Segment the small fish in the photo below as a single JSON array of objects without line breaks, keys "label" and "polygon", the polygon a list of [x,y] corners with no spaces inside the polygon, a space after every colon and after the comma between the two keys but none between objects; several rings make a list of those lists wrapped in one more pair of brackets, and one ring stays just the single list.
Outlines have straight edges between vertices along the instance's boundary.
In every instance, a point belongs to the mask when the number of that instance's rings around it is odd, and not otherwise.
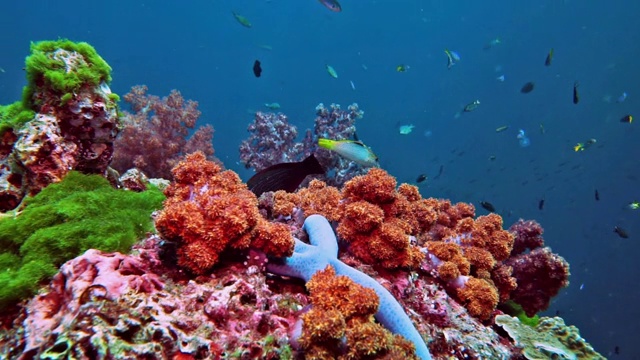
[{"label": "small fish", "polygon": [[623,116],[620,120],[620,122],[626,123],[630,123],[634,120],[633,119],[632,115],[627,115]]},{"label": "small fish", "polygon": [[260,44],[262,45],[258,45],[259,48],[270,51],[274,49],[273,48],[271,45],[265,44]]},{"label": "small fish", "polygon": [[632,210],[636,210],[640,209],[640,202],[636,201],[632,201],[634,202],[629,203],[627,207]]},{"label": "small fish", "polygon": [[495,129],[495,132],[502,132],[508,129],[510,127],[508,126],[504,125],[506,126],[502,126]]},{"label": "small fish", "polygon": [[541,123],[539,126],[539,129],[541,134],[545,134],[546,132],[546,128],[545,130],[544,124]]},{"label": "small fish", "polygon": [[550,66],[552,62],[554,51],[554,50],[555,49],[551,48],[547,55],[546,59],[545,60],[545,66]]},{"label": "small fish", "polygon": [[408,125],[401,125],[399,128],[399,133],[403,135],[406,135],[411,133],[415,126],[412,124]]},{"label": "small fish", "polygon": [[534,82],[527,82],[527,83],[523,85],[520,91],[521,93],[525,94],[529,93],[534,90],[535,84]]},{"label": "small fish", "polygon": [[597,142],[597,140],[592,138],[583,143],[577,143],[574,147],[574,151],[577,152],[586,150],[589,147]]},{"label": "small fish", "polygon": [[253,27],[252,26],[251,22],[245,17],[233,11],[232,12],[232,13],[235,19],[243,26],[249,28]]},{"label": "small fish", "polygon": [[420,183],[428,179],[428,176],[425,174],[421,174],[417,177],[416,182],[419,183]]},{"label": "small fish", "polygon": [[440,178],[440,177],[443,173],[444,165],[440,165],[438,174],[433,178],[436,179]]},{"label": "small fish", "polygon": [[619,346],[615,346],[614,351],[615,354],[618,355],[620,354],[620,348]]},{"label": "small fish", "polygon": [[625,239],[629,238],[629,236],[627,232],[623,229],[621,227],[615,226],[613,232],[614,232],[621,238]]},{"label": "small fish", "polygon": [[350,79],[350,83],[352,90],[354,90],[355,92],[356,88],[354,82],[351,80]]},{"label": "small fish", "polygon": [[490,155],[488,159],[491,161],[494,161],[496,158],[496,156],[494,155]]},{"label": "small fish", "polygon": [[576,81],[573,86],[573,104],[578,104],[579,102],[579,96],[578,89],[579,83]]},{"label": "small fish", "polygon": [[483,48],[485,50],[489,50],[494,47],[500,44],[501,44],[501,40],[498,38],[496,38],[492,40],[484,45]]},{"label": "small fish", "polygon": [[280,104],[276,102],[272,103],[265,103],[264,106],[272,110],[276,110],[281,108]]},{"label": "small fish", "polygon": [[337,79],[338,78],[338,74],[337,73],[333,67],[327,64],[325,65],[326,69],[330,76]]},{"label": "small fish", "polygon": [[617,103],[623,103],[626,99],[628,95],[626,92],[623,92],[616,100]]},{"label": "small fish", "polygon": [[447,68],[449,69],[459,61],[460,61],[461,58],[460,58],[459,54],[454,51],[451,51],[447,49],[444,50],[447,57]]},{"label": "small fish", "polygon": [[545,202],[545,201],[544,197],[543,199],[540,199],[538,204],[538,208],[539,210],[543,210]]},{"label": "small fish", "polygon": [[4,69],[0,67],[0,71],[1,73],[5,73],[5,70]]},{"label": "small fish", "polygon": [[340,4],[335,0],[319,0],[319,2],[323,4],[326,8],[334,12],[341,12],[342,9]]},{"label": "small fish", "polygon": [[259,60],[255,60],[253,67],[253,72],[255,76],[255,77],[259,78],[261,75],[262,71],[261,64]]},{"label": "small fish", "polygon": [[373,153],[371,149],[359,141],[349,140],[332,140],[324,138],[318,138],[318,145],[323,148],[333,151],[345,158],[366,167],[378,167],[378,157]]},{"label": "small fish", "polygon": [[584,283],[582,283],[579,288],[579,290],[583,290],[584,288]]},{"label": "small fish", "polygon": [[397,66],[396,67],[396,71],[399,72],[406,72],[410,67],[407,65],[401,64]]},{"label": "small fish", "polygon": [[300,162],[282,163],[270,166],[258,172],[247,181],[248,188],[258,197],[265,192],[271,191],[284,190],[288,192],[294,192],[302,182],[308,175],[317,174],[324,174],[324,170],[313,154]]},{"label": "small fish", "polygon": [[501,75],[497,77],[496,80],[501,81],[499,82],[504,82],[505,80],[505,75]]},{"label": "small fish", "polygon": [[600,196],[598,191],[596,188],[594,193],[595,197],[595,200],[598,201],[600,200]]},{"label": "small fish", "polygon": [[476,100],[471,103],[467,104],[463,109],[464,112],[470,112],[474,110],[480,105],[480,101],[478,100]]},{"label": "small fish", "polygon": [[495,212],[495,207],[490,203],[486,201],[481,201],[480,204],[484,209],[490,212]]}]

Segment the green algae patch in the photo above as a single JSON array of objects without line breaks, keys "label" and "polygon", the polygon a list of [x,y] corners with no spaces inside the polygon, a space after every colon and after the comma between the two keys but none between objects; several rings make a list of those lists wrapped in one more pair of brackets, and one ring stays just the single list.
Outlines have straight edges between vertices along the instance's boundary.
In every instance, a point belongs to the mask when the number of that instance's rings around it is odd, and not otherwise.
[{"label": "green algae patch", "polygon": [[31,43],[31,54],[26,58],[25,65],[28,84],[23,91],[23,103],[28,104],[37,103],[38,99],[33,98],[35,89],[43,87],[50,88],[61,96],[67,93],[71,94],[78,91],[82,86],[91,85],[98,86],[103,83],[109,84],[111,80],[111,68],[103,58],[99,56],[95,49],[90,44],[83,42],[75,42],[65,39],[61,39],[53,41],[43,41]]},{"label": "green algae patch", "polygon": [[30,109],[25,108],[22,101],[18,101],[11,104],[4,106],[0,106],[0,136],[2,136],[7,130],[19,128],[20,127],[33,119],[36,113]]},{"label": "green algae patch", "polygon": [[116,252],[128,253],[134,243],[148,232],[153,231],[153,222],[150,215],[153,211],[161,208],[164,196],[158,188],[150,187],[148,191],[140,192],[114,189],[107,180],[98,175],[85,175],[78,172],[71,172],[59,183],[50,185],[33,197],[25,198],[22,212],[3,214],[0,220],[0,283],[0,310],[34,294],[43,281],[55,274],[60,265],[92,248],[107,252]]}]

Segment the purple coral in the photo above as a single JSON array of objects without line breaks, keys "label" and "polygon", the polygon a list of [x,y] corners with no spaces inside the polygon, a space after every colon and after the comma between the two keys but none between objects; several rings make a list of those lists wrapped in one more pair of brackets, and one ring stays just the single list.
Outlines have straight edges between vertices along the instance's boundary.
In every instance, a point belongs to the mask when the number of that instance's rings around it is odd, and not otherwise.
[{"label": "purple coral", "polygon": [[557,295],[559,290],[569,285],[569,265],[565,259],[558,255],[553,253],[550,248],[544,247],[543,230],[539,223],[533,220],[525,221],[521,219],[508,229],[515,235],[514,246],[510,258],[504,261],[504,265],[512,267],[512,275],[517,281],[517,288],[511,292],[510,299],[521,305],[527,316],[531,317],[537,313],[548,308],[551,298]]},{"label": "purple coral", "polygon": [[356,130],[355,121],[363,116],[363,112],[359,109],[357,104],[349,105],[346,111],[336,104],[331,104],[328,108],[320,103],[316,108],[316,115],[313,134],[310,130],[305,131],[305,136],[302,142],[296,141],[298,133],[297,128],[289,122],[287,116],[281,113],[271,113],[257,112],[253,123],[249,125],[248,130],[251,134],[249,138],[243,141],[240,147],[240,157],[246,168],[252,168],[259,171],[272,165],[285,162],[297,162],[314,153],[319,162],[328,171],[322,179],[330,185],[340,186],[353,177],[364,173],[366,169],[329,151],[317,147],[317,138],[328,138],[334,140],[353,139]]},{"label": "purple coral", "polygon": [[287,116],[281,113],[274,113],[256,112],[254,122],[250,124],[247,130],[251,134],[249,138],[243,141],[240,146],[240,158],[242,163],[244,163],[246,168],[254,168],[256,172],[276,164],[284,162],[295,162],[300,161],[305,157],[311,153],[311,148],[306,144],[295,142],[298,132],[296,127],[289,123]]},{"label": "purple coral", "polygon": [[130,93],[124,95],[124,100],[130,103],[134,113],[124,112],[121,118],[123,128],[120,135],[116,141],[112,167],[121,173],[133,167],[137,168],[149,177],[171,179],[171,170],[185,155],[201,150],[209,159],[213,159],[214,151],[212,141],[214,130],[211,125],[206,125],[199,128],[188,138],[189,133],[194,127],[201,113],[198,109],[198,102],[184,99],[178,90],[172,90],[168,96],[161,99],[157,96],[147,94],[148,87],[139,85],[133,87]]}]

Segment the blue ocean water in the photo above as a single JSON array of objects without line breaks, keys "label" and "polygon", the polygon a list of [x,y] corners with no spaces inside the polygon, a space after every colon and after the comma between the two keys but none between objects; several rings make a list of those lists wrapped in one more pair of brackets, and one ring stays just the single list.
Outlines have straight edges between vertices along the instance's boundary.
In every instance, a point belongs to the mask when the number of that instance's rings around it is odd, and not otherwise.
[{"label": "blue ocean water", "polygon": [[[342,13],[330,12],[315,0],[128,1],[94,2],[36,0],[3,4],[0,20],[0,105],[19,100],[25,79],[22,69],[31,41],[65,38],[90,42],[113,68],[113,91],[124,95],[134,84],[148,84],[150,94],[165,96],[174,88],[201,104],[201,123],[215,126],[214,144],[218,158],[246,179],[252,174],[238,163],[238,147],[255,110],[265,110],[264,103],[277,102],[299,130],[312,127],[317,103],[359,104],[366,116],[357,124],[359,138],[376,151],[382,166],[401,181],[411,182],[423,172],[431,178],[420,185],[423,196],[443,197],[476,204],[489,200],[495,206],[508,226],[520,218],[538,220],[545,229],[546,243],[571,263],[571,284],[554,301],[546,314],[560,314],[568,324],[579,326],[581,333],[600,353],[614,359],[640,359],[640,350],[633,341],[640,332],[640,288],[636,283],[640,270],[640,212],[627,209],[628,202],[640,200],[640,124],[619,122],[625,114],[639,116],[640,90],[638,60],[640,49],[635,14],[640,13],[640,2],[588,2],[575,0],[495,1],[342,0]],[[448,70],[445,48],[457,52],[462,59]],[[246,29],[232,17],[232,10],[248,18],[254,26]],[[255,79],[251,69],[256,58],[262,62],[263,76]],[[519,128],[525,130],[531,145],[522,148],[517,138]],[[396,129],[403,124],[415,124],[412,134],[400,135]],[[593,138],[598,142],[577,153],[572,147]],[[572,104],[573,83],[579,81],[580,103]],[[475,111],[461,113],[463,106],[478,99],[481,103]],[[530,94],[521,94],[520,87],[531,80],[536,86]],[[555,50],[552,66],[544,67],[544,60],[551,47]],[[623,240],[612,231],[618,225],[631,235]],[[329,63],[338,73],[337,80],[329,76],[324,68]],[[625,91],[629,96],[622,104],[614,101]],[[498,37],[501,42],[485,50],[486,45]],[[395,71],[400,63],[410,67],[404,72]],[[510,126],[505,132],[495,132],[499,126]],[[443,174],[433,180],[442,165]]]}]

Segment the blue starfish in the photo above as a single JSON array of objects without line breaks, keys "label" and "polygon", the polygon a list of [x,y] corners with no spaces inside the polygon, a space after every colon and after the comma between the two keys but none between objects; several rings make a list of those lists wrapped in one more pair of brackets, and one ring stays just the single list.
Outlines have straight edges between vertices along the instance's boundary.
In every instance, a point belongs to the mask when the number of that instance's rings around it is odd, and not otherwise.
[{"label": "blue starfish", "polygon": [[415,328],[412,322],[394,296],[375,280],[367,275],[347,265],[338,259],[338,246],[336,237],[327,219],[320,215],[311,215],[304,221],[304,228],[309,236],[310,245],[295,238],[295,246],[293,255],[285,259],[280,263],[268,263],[267,270],[276,274],[300,278],[308,282],[314,274],[330,265],[335,269],[336,274],[347,276],[360,285],[373,289],[379,297],[380,303],[375,319],[393,333],[401,335],[415,345],[417,356],[424,360],[431,360],[431,356],[427,347],[419,332]]}]

